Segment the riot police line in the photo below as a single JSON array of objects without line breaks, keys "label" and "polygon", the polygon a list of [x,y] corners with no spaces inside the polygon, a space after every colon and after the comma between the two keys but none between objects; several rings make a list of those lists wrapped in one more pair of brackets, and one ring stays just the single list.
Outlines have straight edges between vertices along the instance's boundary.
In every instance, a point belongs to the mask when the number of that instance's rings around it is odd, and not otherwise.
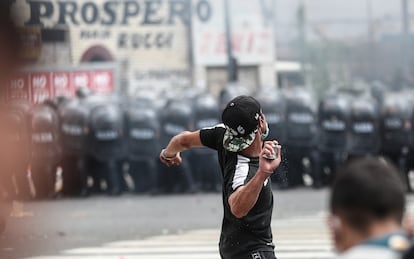
[{"label": "riot police line", "polygon": [[[9,151],[1,155],[2,177],[0,188],[3,194],[16,199],[51,198],[58,195],[71,196],[84,196],[95,193],[106,193],[110,195],[119,195],[126,191],[156,194],[207,191],[219,191],[221,187],[221,177],[215,153],[205,148],[183,153],[184,163],[178,167],[166,167],[158,161],[159,151],[171,137],[183,131],[213,126],[220,123],[221,108],[231,99],[239,94],[250,94],[247,90],[239,86],[228,86],[217,99],[207,94],[188,93],[176,98],[154,99],[95,95],[81,88],[76,98],[59,97],[34,106],[22,101],[11,102],[2,114],[4,139],[2,145]],[[407,190],[411,191],[408,174],[413,165],[414,148],[412,124],[414,120],[411,94],[400,92],[382,94],[380,98],[369,93],[338,91],[331,92],[318,102],[306,88],[295,88],[279,91],[263,88],[253,94],[261,103],[271,130],[269,138],[278,140],[283,146],[283,160],[272,180],[281,188],[308,185],[318,188],[331,183],[338,167],[348,160],[356,157],[381,155],[399,168]]]}]

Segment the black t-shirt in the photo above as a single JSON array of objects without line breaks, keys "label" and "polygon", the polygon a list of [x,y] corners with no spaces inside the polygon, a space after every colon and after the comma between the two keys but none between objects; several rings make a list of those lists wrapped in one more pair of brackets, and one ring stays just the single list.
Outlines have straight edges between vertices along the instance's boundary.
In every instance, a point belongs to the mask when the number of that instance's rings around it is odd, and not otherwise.
[{"label": "black t-shirt", "polygon": [[220,165],[223,177],[223,197],[224,215],[220,240],[220,253],[227,258],[240,258],[244,255],[257,251],[274,251],[274,245],[272,242],[271,221],[273,206],[273,196],[271,188],[270,178],[265,182],[255,205],[246,216],[240,219],[236,218],[232,213],[228,201],[229,196],[240,187],[248,183],[258,170],[259,162],[259,158],[248,157],[235,153],[227,151],[223,146],[223,139],[225,131],[224,125],[220,125],[213,127],[200,130],[200,136],[202,144],[207,147],[217,150]]}]

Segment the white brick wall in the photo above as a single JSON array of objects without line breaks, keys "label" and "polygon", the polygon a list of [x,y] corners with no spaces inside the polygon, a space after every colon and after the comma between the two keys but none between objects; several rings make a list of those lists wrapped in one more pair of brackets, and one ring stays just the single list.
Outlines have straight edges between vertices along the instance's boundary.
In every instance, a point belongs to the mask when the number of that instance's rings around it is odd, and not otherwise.
[{"label": "white brick wall", "polygon": [[71,50],[70,45],[67,43],[42,43],[41,53],[40,56],[37,61],[38,64],[44,66],[64,66],[70,64],[71,56],[70,54]]}]

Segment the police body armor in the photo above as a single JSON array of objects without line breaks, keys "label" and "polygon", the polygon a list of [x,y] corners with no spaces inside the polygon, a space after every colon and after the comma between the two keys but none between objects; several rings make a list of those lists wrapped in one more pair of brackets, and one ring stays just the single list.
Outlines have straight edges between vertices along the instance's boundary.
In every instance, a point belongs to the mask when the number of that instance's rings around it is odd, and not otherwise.
[{"label": "police body armor", "polygon": [[184,131],[193,130],[194,126],[192,125],[194,124],[193,113],[191,109],[191,104],[187,102],[169,101],[161,112],[161,142],[162,146],[166,146],[169,142],[171,138],[180,133]]},{"label": "police body armor", "polygon": [[80,155],[86,152],[86,143],[89,130],[88,126],[89,112],[87,108],[82,103],[75,99],[70,101],[66,104],[60,109],[61,127],[61,135],[63,151],[65,154],[72,155]]},{"label": "police body armor", "polygon": [[311,147],[315,146],[316,142],[317,130],[317,120],[312,101],[310,94],[308,92],[299,90],[295,93],[286,95],[287,101],[286,119],[287,123],[287,128],[286,141],[289,146],[302,147]]},{"label": "police body armor", "polygon": [[412,133],[412,125],[411,121],[412,115],[412,106],[402,95],[396,94],[387,94],[385,97],[381,112],[380,122],[381,142],[381,150],[386,153],[407,154],[412,145],[413,136]]},{"label": "police body armor", "polygon": [[350,158],[357,157],[363,157],[369,155],[376,155],[379,150],[380,139],[379,130],[379,117],[378,108],[374,99],[365,97],[360,97],[353,101],[351,108],[350,127],[350,136],[348,148],[348,151]]},{"label": "police body armor", "polygon": [[59,125],[58,116],[55,110],[50,107],[45,105],[37,106],[32,110],[31,119],[31,144],[32,174],[32,178],[35,185],[36,193],[36,197],[43,198],[48,195],[53,197],[56,178],[56,169],[61,157],[61,150],[59,136]]},{"label": "police body armor", "polygon": [[319,107],[318,118],[320,132],[319,133],[318,148],[323,152],[345,152],[347,148],[348,131],[349,127],[350,108],[350,104],[348,98],[338,95],[329,96],[322,100]]},{"label": "police body armor", "polygon": [[86,162],[87,144],[89,129],[88,123],[89,117],[89,111],[85,105],[78,99],[74,99],[68,101],[60,107],[59,112],[61,120],[60,128],[61,132],[61,139],[63,151],[62,167],[63,169],[63,186],[62,193],[69,195],[80,195],[78,194],[87,195],[87,175]]},{"label": "police body armor", "polygon": [[90,119],[90,137],[89,142],[91,154],[99,161],[106,161],[109,159],[120,159],[123,155],[123,113],[116,105],[110,104],[106,104],[104,105],[98,105],[91,110]]},{"label": "police body armor", "polygon": [[[303,184],[303,174],[312,175],[314,187],[320,187],[320,173],[318,153],[316,149],[317,131],[317,119],[312,98],[310,94],[306,89],[301,88],[297,88],[284,92],[285,97],[287,101],[286,118],[286,143],[288,166],[288,180],[290,186],[300,185]],[[307,158],[310,163],[309,164],[303,163]]]},{"label": "police body armor", "polygon": [[147,159],[152,158],[158,155],[159,149],[159,123],[157,115],[155,110],[151,108],[145,107],[132,107],[128,109],[127,117],[126,130],[126,142],[127,154],[128,160],[136,160]]}]

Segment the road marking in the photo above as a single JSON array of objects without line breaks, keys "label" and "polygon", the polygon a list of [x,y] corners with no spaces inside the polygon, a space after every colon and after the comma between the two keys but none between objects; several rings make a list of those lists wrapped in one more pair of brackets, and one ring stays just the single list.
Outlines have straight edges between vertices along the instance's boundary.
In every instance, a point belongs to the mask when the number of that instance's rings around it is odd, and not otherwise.
[{"label": "road marking", "polygon": [[[157,255],[130,255],[125,256],[123,255],[119,256],[95,255],[91,256],[87,256],[75,255],[77,256],[69,255],[53,256],[31,257],[34,259],[220,259],[219,255],[217,254],[190,253],[192,254],[179,254]],[[314,259],[329,258],[333,258],[332,253],[320,252],[315,253],[297,252],[292,253],[283,253],[277,254],[277,258],[288,259]]]},{"label": "road marking", "polygon": [[[173,235],[164,235],[156,236],[140,240],[129,240],[107,243],[97,247],[83,247],[61,251],[59,255],[30,257],[26,259],[219,259],[218,244],[220,231],[216,229],[200,229]],[[326,213],[318,213],[318,214],[285,219],[277,219],[272,222],[272,226],[274,237],[276,255],[278,259],[325,259],[334,257],[332,246],[326,226]]]}]

